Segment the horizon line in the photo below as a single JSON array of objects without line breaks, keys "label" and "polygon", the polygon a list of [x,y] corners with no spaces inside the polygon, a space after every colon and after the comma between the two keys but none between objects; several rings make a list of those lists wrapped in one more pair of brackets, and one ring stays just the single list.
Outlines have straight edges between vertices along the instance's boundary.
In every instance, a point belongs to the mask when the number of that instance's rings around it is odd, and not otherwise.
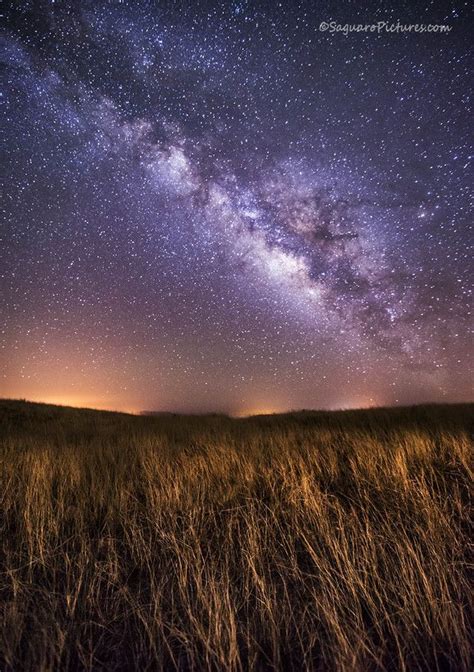
[{"label": "horizon line", "polygon": [[409,408],[423,406],[438,406],[473,405],[474,401],[458,401],[454,402],[432,401],[425,401],[408,404],[403,403],[357,406],[345,406],[330,408],[294,408],[286,410],[264,410],[252,412],[228,412],[215,410],[203,411],[145,410],[119,410],[112,408],[103,408],[45,401],[40,401],[23,398],[0,397],[0,402],[16,402],[49,406],[60,408],[119,414],[141,417],[166,416],[166,415],[203,417],[210,416],[222,416],[236,419],[263,416],[296,414],[301,413],[334,413],[348,411],[356,411],[397,408]]}]

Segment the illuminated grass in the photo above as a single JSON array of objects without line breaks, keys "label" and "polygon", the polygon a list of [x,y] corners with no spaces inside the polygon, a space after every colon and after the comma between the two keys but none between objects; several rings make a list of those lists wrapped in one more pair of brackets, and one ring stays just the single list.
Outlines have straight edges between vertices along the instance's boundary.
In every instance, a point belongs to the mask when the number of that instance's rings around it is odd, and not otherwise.
[{"label": "illuminated grass", "polygon": [[469,491],[472,484],[472,450],[468,434],[468,406],[432,407],[333,413],[309,413],[235,420],[224,417],[140,417],[1,401],[2,434],[0,495],[2,508],[0,670],[333,670],[352,672],[374,670],[469,670],[473,612],[468,580]]}]

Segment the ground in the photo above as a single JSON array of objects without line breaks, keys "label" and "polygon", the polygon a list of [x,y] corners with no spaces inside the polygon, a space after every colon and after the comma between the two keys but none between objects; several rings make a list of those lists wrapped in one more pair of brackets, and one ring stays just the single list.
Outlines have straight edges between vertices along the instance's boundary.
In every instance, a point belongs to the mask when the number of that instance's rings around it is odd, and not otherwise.
[{"label": "ground", "polygon": [[470,515],[469,496],[472,486],[471,405],[427,406],[328,413],[312,412],[238,419],[221,416],[138,416],[0,400],[1,448],[0,664],[1,671],[78,670],[324,670],[350,672],[377,670],[471,670],[473,608],[468,573]]}]

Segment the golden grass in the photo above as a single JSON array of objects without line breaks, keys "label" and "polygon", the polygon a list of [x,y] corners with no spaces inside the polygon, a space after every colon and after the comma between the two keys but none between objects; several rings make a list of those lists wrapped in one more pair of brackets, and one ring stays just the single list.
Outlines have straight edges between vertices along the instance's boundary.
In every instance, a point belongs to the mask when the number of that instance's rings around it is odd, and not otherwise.
[{"label": "golden grass", "polygon": [[2,542],[0,564],[0,667],[2,671],[124,670],[295,670],[366,671],[375,670],[471,670],[473,606],[468,577],[469,495],[472,484],[472,449],[468,434],[469,406],[429,407],[337,413],[308,413],[238,420],[221,417],[139,417],[0,401],[2,424],[0,484]]}]

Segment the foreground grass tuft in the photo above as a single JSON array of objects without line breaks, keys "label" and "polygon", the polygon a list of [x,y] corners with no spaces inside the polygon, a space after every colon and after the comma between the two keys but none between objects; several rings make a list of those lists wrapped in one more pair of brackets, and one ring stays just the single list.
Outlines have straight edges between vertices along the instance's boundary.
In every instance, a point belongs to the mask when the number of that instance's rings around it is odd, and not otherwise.
[{"label": "foreground grass tuft", "polygon": [[472,450],[467,419],[472,406],[436,406],[334,413],[304,413],[236,420],[223,417],[140,417],[4,401],[0,403],[1,437],[0,464],[1,535],[0,566],[0,667],[1,671],[151,670],[318,670],[358,672],[391,670],[468,671],[471,667],[473,604],[469,583],[470,493],[472,486]]}]

